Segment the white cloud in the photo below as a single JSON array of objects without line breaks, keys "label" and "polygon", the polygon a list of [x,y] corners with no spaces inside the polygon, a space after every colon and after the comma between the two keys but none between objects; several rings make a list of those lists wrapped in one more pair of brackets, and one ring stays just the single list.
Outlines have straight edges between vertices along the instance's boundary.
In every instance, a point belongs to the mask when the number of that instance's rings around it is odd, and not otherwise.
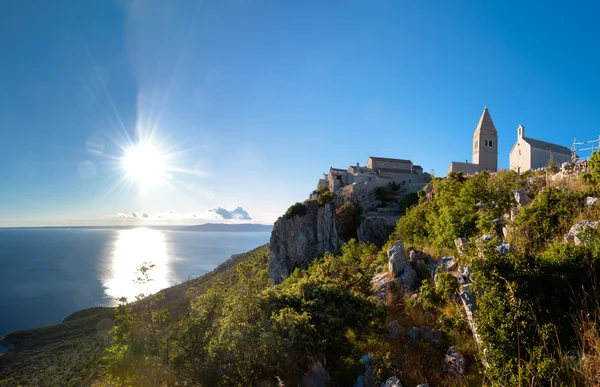
[{"label": "white cloud", "polygon": [[216,218],[225,219],[248,220],[252,219],[248,213],[241,207],[238,207],[231,211],[220,207],[209,210],[209,212],[213,213]]}]

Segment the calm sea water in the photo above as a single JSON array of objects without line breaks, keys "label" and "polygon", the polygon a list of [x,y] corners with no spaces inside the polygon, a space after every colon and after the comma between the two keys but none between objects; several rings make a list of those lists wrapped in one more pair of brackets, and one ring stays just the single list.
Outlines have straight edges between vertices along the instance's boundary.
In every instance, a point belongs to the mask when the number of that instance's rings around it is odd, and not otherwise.
[{"label": "calm sea water", "polygon": [[[211,271],[233,254],[245,252],[268,242],[270,234],[266,232],[195,232],[154,230],[141,228],[124,230],[104,229],[0,229],[0,336],[11,331],[60,323],[65,316],[77,310],[94,306],[114,305],[116,297],[124,296],[131,299],[141,293],[150,293]],[[145,263],[151,263],[156,266],[149,272],[150,281],[144,284],[136,283],[138,268]]]}]

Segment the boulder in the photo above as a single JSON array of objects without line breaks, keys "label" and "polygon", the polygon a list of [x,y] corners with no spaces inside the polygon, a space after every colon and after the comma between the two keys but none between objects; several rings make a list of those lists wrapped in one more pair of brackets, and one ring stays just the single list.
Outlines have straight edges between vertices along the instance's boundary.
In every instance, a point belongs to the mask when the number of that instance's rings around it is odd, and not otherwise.
[{"label": "boulder", "polygon": [[418,327],[413,327],[408,331],[407,336],[410,345],[415,346],[417,346],[420,340],[421,334],[420,328]]},{"label": "boulder", "polygon": [[598,199],[599,198],[593,197],[586,197],[585,206],[588,207],[594,206],[597,203]]},{"label": "boulder", "polygon": [[303,387],[322,387],[328,385],[330,379],[329,375],[323,366],[320,362],[315,362],[302,378],[301,385]]},{"label": "boulder", "polygon": [[507,255],[509,252],[511,248],[511,246],[509,243],[505,242],[500,242],[498,246],[496,247],[496,251],[503,255]]},{"label": "boulder", "polygon": [[380,301],[384,302],[386,297],[387,290],[392,282],[389,278],[389,274],[386,272],[380,273],[373,276],[372,283],[374,291],[374,297]]},{"label": "boulder", "polygon": [[396,341],[400,339],[404,336],[405,332],[405,328],[400,325],[397,320],[394,320],[388,324],[386,328],[387,330],[387,338],[390,340]]},{"label": "boulder", "polygon": [[456,347],[452,346],[447,351],[444,360],[444,371],[447,376],[454,378],[459,378],[463,376],[465,371],[465,360],[463,355],[458,351]]},{"label": "boulder", "polygon": [[409,262],[407,253],[405,249],[402,241],[397,241],[389,248],[388,253],[388,268],[390,273],[394,278],[399,277],[407,266]]},{"label": "boulder", "polygon": [[428,385],[424,384],[421,384],[417,385],[417,387],[428,387]]},{"label": "boulder", "polygon": [[402,387],[402,385],[399,379],[395,377],[391,377],[387,379],[386,382],[381,384],[381,387]]},{"label": "boulder", "polygon": [[359,375],[354,383],[354,387],[374,387],[375,381],[374,373],[373,369],[374,365],[374,361],[372,357],[366,354],[361,357],[361,362],[362,360],[365,370],[363,375]]},{"label": "boulder", "polygon": [[402,289],[414,289],[417,285],[419,280],[416,272],[411,266],[407,266],[398,277],[397,276],[394,280],[397,286]]},{"label": "boulder", "polygon": [[436,264],[436,271],[439,272],[447,272],[457,270],[458,266],[454,258],[455,257],[449,256],[451,257],[444,257],[438,260]]},{"label": "boulder", "polygon": [[573,243],[577,245],[581,244],[583,241],[583,234],[586,229],[595,229],[599,227],[600,221],[596,221],[582,220],[571,227],[569,231],[565,236],[564,239],[566,242]]},{"label": "boulder", "polygon": [[531,200],[525,192],[521,189],[518,189],[514,191],[514,196],[515,200],[519,206],[520,207],[524,207],[528,206],[531,202]]}]

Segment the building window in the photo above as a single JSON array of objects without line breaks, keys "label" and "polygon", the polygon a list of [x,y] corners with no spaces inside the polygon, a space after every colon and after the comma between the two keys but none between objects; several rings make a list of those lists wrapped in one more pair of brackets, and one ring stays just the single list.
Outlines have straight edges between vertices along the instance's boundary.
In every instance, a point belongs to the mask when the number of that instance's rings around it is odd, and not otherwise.
[{"label": "building window", "polygon": [[488,141],[486,138],[485,142],[485,146],[488,146]]},{"label": "building window", "polygon": [[412,179],[409,179],[409,184],[412,183]]},{"label": "building window", "polygon": [[492,140],[489,140],[489,146],[492,147]]}]

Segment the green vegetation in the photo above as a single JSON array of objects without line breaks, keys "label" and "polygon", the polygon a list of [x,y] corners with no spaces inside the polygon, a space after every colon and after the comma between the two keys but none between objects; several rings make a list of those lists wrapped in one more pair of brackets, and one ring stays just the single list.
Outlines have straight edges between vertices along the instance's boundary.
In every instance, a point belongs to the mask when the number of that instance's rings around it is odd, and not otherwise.
[{"label": "green vegetation", "polygon": [[[197,386],[256,385],[299,385],[307,370],[318,361],[326,368],[333,386],[352,385],[364,370],[360,357],[367,353],[375,360],[374,379],[377,384],[396,374],[406,387],[424,383],[439,386],[563,386],[596,385],[600,382],[600,296],[596,281],[600,274],[600,234],[595,229],[583,232],[579,246],[562,241],[571,224],[583,219],[600,221],[600,207],[585,207],[585,197],[596,190],[594,180],[566,188],[552,187],[545,171],[520,174],[502,170],[494,175],[484,173],[471,177],[456,174],[433,181],[433,196],[406,195],[402,205],[405,212],[383,249],[354,240],[350,234],[344,236],[348,241],[340,251],[325,253],[295,271],[278,286],[268,285],[268,245],[234,257],[207,275],[130,303],[123,299],[115,309],[86,310],[70,316],[62,325],[20,333],[11,339],[20,349],[0,358],[3,385],[85,385],[136,386],[190,385]],[[418,248],[435,256],[454,255],[459,265],[471,268],[478,309],[475,315],[480,346],[477,350],[461,305],[456,302],[461,286],[454,274],[438,271],[435,285],[424,262],[415,267],[421,284],[413,297],[393,284],[386,290],[384,303],[374,300],[371,278],[386,267],[388,247],[397,240],[403,240],[408,249]],[[385,326],[394,319],[405,328],[428,326],[442,331],[440,342],[421,341],[412,344],[405,335],[391,336]],[[454,380],[443,373],[444,353],[449,346],[456,346],[468,362],[464,377]],[[362,209],[351,201],[336,208],[337,216],[360,221]],[[515,189],[522,189],[533,201],[519,209],[514,196]],[[287,219],[303,215],[308,209],[298,202],[285,212]],[[152,269],[150,265],[141,268],[139,281],[151,281]],[[466,248],[459,255],[453,243],[456,237],[467,238]],[[507,254],[496,249],[502,237],[512,245]],[[600,158],[594,156],[591,171],[600,163]],[[320,197],[328,197],[328,190],[322,189]]]},{"label": "green vegetation", "polygon": [[[596,385],[600,368],[599,294],[596,282],[600,273],[600,241],[595,230],[588,231],[582,238],[585,242],[577,246],[563,242],[563,236],[579,219],[600,220],[600,212],[593,208],[585,208],[585,197],[593,192],[591,187],[581,186],[570,189],[549,187],[544,175],[531,172],[519,175],[513,172],[502,171],[493,176],[482,174],[468,178],[456,174],[434,182],[434,199],[428,202],[424,197],[401,218],[391,239],[402,239],[409,245],[443,253],[452,253],[454,238],[463,237],[469,240],[467,251],[459,260],[460,264],[470,266],[475,281],[473,290],[478,294],[477,330],[485,350],[478,355],[489,364],[485,372],[487,384],[495,386]],[[451,274],[438,274],[438,289],[427,283],[420,288],[418,307],[438,315],[438,322],[445,326],[449,321],[447,310],[457,285]],[[517,207],[512,194],[515,189],[523,189],[533,200],[531,204],[521,209],[513,222],[508,223],[509,238],[512,248],[508,254],[502,254],[495,249],[500,238],[494,238],[485,245],[477,241],[483,235],[501,235],[502,215]],[[600,160],[597,153],[592,157],[591,171],[599,170]]]},{"label": "green vegetation", "polygon": [[318,197],[317,201],[319,206],[322,207],[326,204],[330,202],[334,199],[334,195],[327,186],[319,186],[317,190]]},{"label": "green vegetation", "polygon": [[297,216],[301,217],[305,215],[306,214],[308,210],[306,206],[303,204],[298,202],[289,207],[284,216],[287,219],[291,219]]}]

